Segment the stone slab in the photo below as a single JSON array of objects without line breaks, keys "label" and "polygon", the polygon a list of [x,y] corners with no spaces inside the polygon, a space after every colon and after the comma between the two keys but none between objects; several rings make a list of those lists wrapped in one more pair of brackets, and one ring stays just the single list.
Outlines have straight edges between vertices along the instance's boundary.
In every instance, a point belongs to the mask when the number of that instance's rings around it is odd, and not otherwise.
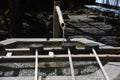
[{"label": "stone slab", "polygon": [[[34,77],[33,76],[30,76],[26,77],[0,77],[0,80],[34,80]],[[38,80],[41,80],[41,76],[40,75]]]},{"label": "stone slab", "polygon": [[32,42],[30,41],[37,42],[43,41],[41,42],[46,41],[48,40],[45,38],[10,38],[12,39],[8,39],[1,41],[0,40],[0,44],[2,44],[6,45],[14,43],[19,41],[28,42]]},{"label": "stone slab", "polygon": [[[107,74],[110,79],[110,80],[120,80],[119,75],[120,75],[120,62],[108,62],[104,67],[105,70]],[[94,73],[93,74],[89,76],[91,78],[95,76],[96,74],[96,77],[101,77],[103,79],[101,80],[105,80],[104,76],[100,69]],[[118,78],[119,78],[119,79],[118,79]]]},{"label": "stone slab", "polygon": [[[70,76],[47,76],[46,80],[72,80],[72,77]],[[78,80],[102,80],[100,77],[98,78],[99,77],[95,78],[97,77],[90,78],[86,76],[76,76],[75,79]]]}]

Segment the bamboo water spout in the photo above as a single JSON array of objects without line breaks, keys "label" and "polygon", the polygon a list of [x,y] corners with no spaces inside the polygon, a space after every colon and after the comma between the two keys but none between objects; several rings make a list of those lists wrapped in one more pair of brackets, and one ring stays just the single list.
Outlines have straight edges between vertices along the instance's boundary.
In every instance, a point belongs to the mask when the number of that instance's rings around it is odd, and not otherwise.
[{"label": "bamboo water spout", "polygon": [[53,38],[57,38],[61,37],[61,28],[63,33],[63,37],[64,39],[64,34],[65,24],[62,14],[61,10],[59,4],[60,6],[60,2],[59,1],[55,1],[54,4],[54,12],[53,16],[54,14],[53,23]]},{"label": "bamboo water spout", "polygon": [[65,26],[64,20],[62,14],[62,13],[59,6],[54,7],[56,8],[56,10],[58,17],[59,23],[61,28],[64,28]]}]

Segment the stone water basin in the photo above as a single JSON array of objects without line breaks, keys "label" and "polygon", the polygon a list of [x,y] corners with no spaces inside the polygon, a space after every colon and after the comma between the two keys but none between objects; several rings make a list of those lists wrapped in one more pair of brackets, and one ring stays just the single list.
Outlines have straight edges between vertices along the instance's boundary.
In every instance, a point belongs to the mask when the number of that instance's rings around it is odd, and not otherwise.
[{"label": "stone water basin", "polygon": [[[42,44],[43,44],[45,48],[50,48],[61,47],[62,42],[63,44],[63,39],[66,44],[67,40],[65,39],[58,38],[54,39],[46,40],[48,39],[32,39],[34,38],[30,39],[21,38],[19,39],[8,39],[0,42],[0,44],[4,44],[6,48],[10,49],[23,48],[29,48],[30,45],[33,44],[37,45]],[[34,72],[35,64],[34,62],[28,63],[30,62],[26,63],[25,62],[21,63],[17,62],[19,63],[1,63],[0,66],[0,76],[29,76],[34,76]],[[71,75],[69,61],[61,62],[57,62],[55,61],[51,62],[47,62],[41,61],[38,66],[39,70],[39,76],[69,76]],[[91,62],[93,63],[86,61],[88,62],[81,61],[77,61],[79,62],[74,61],[73,63],[75,72],[75,75],[84,75],[92,73],[99,69],[97,62]],[[72,43],[74,43],[75,44],[77,48],[84,47],[84,44],[92,41],[84,39],[71,39]]]}]

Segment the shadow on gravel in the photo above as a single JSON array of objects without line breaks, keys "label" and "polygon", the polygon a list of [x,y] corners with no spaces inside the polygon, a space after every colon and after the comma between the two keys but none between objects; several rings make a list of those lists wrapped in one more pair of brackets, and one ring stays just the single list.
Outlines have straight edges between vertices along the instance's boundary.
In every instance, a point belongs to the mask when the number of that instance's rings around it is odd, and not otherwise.
[{"label": "shadow on gravel", "polygon": [[112,24],[106,24],[102,23],[98,20],[99,21],[95,20],[96,21],[92,20],[93,21],[85,20],[87,21],[83,20],[78,19],[75,23],[75,21],[68,21],[67,20],[66,25],[70,30],[66,30],[66,36],[68,37],[72,36],[73,37],[77,35],[78,37],[81,36],[89,36],[91,40],[92,39],[96,41],[104,43],[109,45],[116,46],[116,42],[117,44],[116,39],[116,31],[115,33],[116,29],[116,26],[113,22],[113,26]]},{"label": "shadow on gravel", "polygon": [[4,77],[15,76],[19,76],[21,70],[30,70],[35,68],[28,68],[30,67],[24,68],[15,68],[4,66],[0,66],[0,77]]}]

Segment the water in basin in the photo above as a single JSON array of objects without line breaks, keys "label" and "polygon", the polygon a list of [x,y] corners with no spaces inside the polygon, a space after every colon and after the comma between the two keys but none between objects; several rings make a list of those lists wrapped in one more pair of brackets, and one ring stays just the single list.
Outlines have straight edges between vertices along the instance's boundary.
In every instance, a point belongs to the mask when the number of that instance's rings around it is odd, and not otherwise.
[{"label": "water in basin", "polygon": [[[6,48],[29,48],[30,45],[33,44],[37,45],[42,44],[45,46],[43,47],[48,47],[52,48],[53,46],[53,48],[56,47],[61,47],[61,44],[64,42],[60,41],[56,42],[58,41],[55,42],[49,41],[47,42],[17,42],[7,45]],[[71,42],[73,43],[77,46],[75,47],[83,47],[85,45],[83,43],[75,41]],[[66,42],[65,41],[65,43],[66,43]]]}]

